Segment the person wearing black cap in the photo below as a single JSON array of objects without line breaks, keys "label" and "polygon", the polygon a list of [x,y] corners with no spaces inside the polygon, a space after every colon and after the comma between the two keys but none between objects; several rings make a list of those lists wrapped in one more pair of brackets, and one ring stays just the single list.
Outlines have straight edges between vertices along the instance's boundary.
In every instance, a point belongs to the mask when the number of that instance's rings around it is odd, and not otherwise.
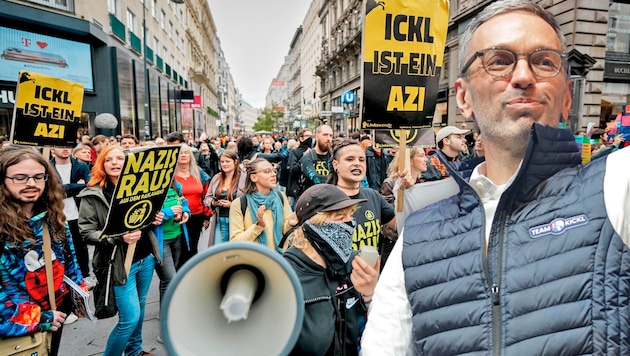
[{"label": "person wearing black cap", "polygon": [[303,326],[297,342],[290,355],[357,355],[361,331],[366,321],[366,315],[378,277],[378,260],[374,268],[361,258],[352,248],[352,236],[355,224],[353,214],[359,203],[365,202],[365,199],[351,199],[341,190],[334,185],[318,184],[306,190],[297,201],[295,214],[298,221],[298,228],[291,237],[291,246],[283,255],[293,267],[301,282],[304,295],[305,311]]}]

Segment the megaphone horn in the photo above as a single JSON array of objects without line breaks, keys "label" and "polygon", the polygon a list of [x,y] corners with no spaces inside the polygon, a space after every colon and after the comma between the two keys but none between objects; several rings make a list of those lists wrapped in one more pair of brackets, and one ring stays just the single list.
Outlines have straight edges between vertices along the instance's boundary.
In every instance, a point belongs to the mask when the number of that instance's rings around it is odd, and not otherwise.
[{"label": "megaphone horn", "polygon": [[291,265],[278,253],[260,244],[247,242],[231,242],[214,246],[197,254],[182,267],[171,282],[163,298],[160,317],[163,340],[169,355],[206,355],[210,350],[213,355],[284,355],[291,351],[300,333],[304,315],[304,306],[301,284]]}]

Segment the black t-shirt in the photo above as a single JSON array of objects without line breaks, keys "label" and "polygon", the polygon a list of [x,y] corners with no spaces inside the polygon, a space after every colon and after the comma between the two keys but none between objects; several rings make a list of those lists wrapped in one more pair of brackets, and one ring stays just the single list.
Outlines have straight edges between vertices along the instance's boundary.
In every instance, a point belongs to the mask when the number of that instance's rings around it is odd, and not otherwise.
[{"label": "black t-shirt", "polygon": [[369,245],[378,248],[378,241],[382,224],[386,224],[392,220],[395,216],[395,210],[385,199],[380,193],[373,189],[369,188],[362,188],[357,195],[349,197],[352,199],[367,199],[367,201],[359,204],[359,209],[353,214],[357,224],[353,236],[353,249],[359,250],[362,245]]}]

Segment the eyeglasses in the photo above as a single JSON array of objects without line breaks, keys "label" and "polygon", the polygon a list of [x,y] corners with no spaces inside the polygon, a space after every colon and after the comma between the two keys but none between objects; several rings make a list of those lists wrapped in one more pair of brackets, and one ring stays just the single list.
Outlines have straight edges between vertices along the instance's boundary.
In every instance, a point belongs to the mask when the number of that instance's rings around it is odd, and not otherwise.
[{"label": "eyeglasses", "polygon": [[530,68],[537,77],[544,78],[549,78],[554,77],[561,71],[563,63],[567,55],[559,51],[551,49],[537,49],[527,53],[519,52],[517,53],[507,49],[492,47],[494,48],[485,49],[478,51],[466,62],[460,74],[464,76],[474,61],[479,57],[484,70],[490,75],[496,77],[505,77],[509,76],[514,72],[518,58],[522,57],[526,58]]},{"label": "eyeglasses", "polygon": [[6,178],[11,179],[14,184],[25,184],[27,183],[29,179],[33,179],[34,182],[38,183],[47,181],[50,175],[43,173],[39,174],[37,174],[33,176],[21,175],[14,176],[12,177],[6,176]]},{"label": "eyeglasses", "polygon": [[277,175],[278,173],[277,168],[273,167],[274,168],[268,168],[262,169],[253,173],[253,174],[262,173],[260,172],[267,174],[273,174]]}]

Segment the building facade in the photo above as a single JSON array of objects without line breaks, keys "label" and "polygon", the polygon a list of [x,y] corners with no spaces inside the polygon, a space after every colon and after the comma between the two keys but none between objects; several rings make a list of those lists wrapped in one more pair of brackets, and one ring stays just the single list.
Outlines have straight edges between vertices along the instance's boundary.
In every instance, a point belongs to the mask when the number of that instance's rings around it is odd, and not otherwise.
[{"label": "building facade", "polygon": [[[630,0],[615,1],[603,0],[586,1],[566,0],[539,0],[540,4],[554,14],[565,34],[568,56],[573,82],[573,105],[566,125],[575,131],[585,128],[590,122],[602,127],[617,116],[623,106],[630,104]],[[320,32],[320,56],[314,72],[306,66],[301,66],[301,78],[315,74],[319,79],[319,105],[314,109],[313,120],[329,123],[337,136],[360,130],[360,119],[362,51],[363,2],[356,0],[314,0],[319,25],[317,30],[309,29],[308,14],[302,25],[302,51],[306,51],[309,45],[318,42],[306,34]],[[472,18],[493,1],[469,0],[450,0],[450,16],[442,75],[439,81],[438,96],[433,125],[437,128],[447,125],[458,125],[466,123],[469,128],[476,128],[475,122],[465,122],[458,110],[455,99],[454,84],[458,77],[458,62],[459,38]],[[353,103],[342,103],[343,92],[353,92]],[[300,87],[305,96],[311,95],[303,83],[293,85]],[[307,55],[300,53],[299,58],[312,57],[309,51]]]},{"label": "building facade", "polygon": [[[3,56],[0,65],[0,135],[8,136],[13,108],[18,70],[29,70],[82,83],[85,91],[79,134],[133,134],[142,140],[164,135],[176,130],[193,132],[217,130],[208,108],[218,111],[218,101],[214,73],[216,65],[215,46],[216,29],[207,2],[200,0],[158,0],[56,1],[46,0],[12,1],[0,0],[0,41],[5,42],[5,47],[31,53],[37,56],[59,56],[68,62],[64,69],[45,63],[39,63]],[[96,127],[95,117],[102,113],[111,113],[119,120],[116,128]],[[186,94],[194,94],[198,100],[185,100]]]}]

